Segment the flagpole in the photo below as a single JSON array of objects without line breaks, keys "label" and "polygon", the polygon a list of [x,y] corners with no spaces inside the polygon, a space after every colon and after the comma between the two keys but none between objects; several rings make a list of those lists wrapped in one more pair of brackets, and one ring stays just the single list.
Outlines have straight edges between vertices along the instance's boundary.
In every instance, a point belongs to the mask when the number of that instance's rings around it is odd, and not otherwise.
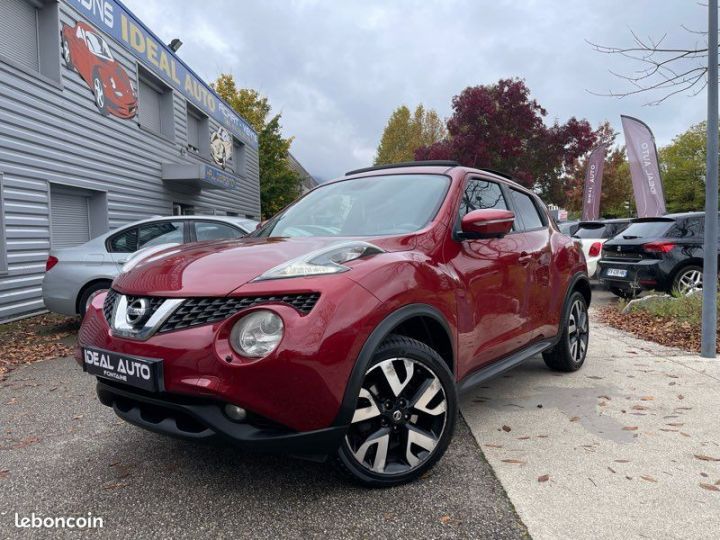
[{"label": "flagpole", "polygon": [[708,7],[708,80],[707,163],[704,245],[703,287],[701,356],[715,359],[717,342],[717,273],[718,251],[718,92],[718,0],[709,0]]}]

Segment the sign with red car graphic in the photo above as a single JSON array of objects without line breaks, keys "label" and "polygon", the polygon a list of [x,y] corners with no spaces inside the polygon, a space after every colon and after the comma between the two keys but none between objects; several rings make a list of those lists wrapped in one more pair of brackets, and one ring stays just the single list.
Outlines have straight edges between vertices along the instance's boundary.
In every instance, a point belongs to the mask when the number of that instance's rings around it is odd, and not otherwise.
[{"label": "sign with red car graphic", "polygon": [[113,57],[108,43],[95,28],[85,22],[78,22],[74,27],[63,25],[61,36],[62,55],[67,67],[80,75],[93,94],[95,104],[102,115],[112,115],[122,119],[133,119],[137,113],[137,93],[126,71]]}]

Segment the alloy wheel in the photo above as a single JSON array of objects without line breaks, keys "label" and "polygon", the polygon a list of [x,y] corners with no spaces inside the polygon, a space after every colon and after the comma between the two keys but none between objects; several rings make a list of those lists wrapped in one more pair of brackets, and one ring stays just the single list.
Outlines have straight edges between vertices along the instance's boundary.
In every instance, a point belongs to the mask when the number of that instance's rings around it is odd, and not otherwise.
[{"label": "alloy wheel", "polygon": [[683,295],[686,295],[697,290],[702,289],[702,283],[703,275],[701,270],[693,269],[685,272],[679,276],[677,284],[677,292]]},{"label": "alloy wheel", "polygon": [[589,337],[589,319],[586,305],[580,299],[576,299],[571,308],[568,323],[567,334],[568,346],[571,358],[574,362],[579,363],[584,359],[586,353]]},{"label": "alloy wheel", "polygon": [[105,99],[104,94],[104,90],[101,82],[99,78],[94,78],[93,84],[96,102],[97,106],[102,110],[104,106],[104,101]]},{"label": "alloy wheel", "polygon": [[422,465],[433,453],[446,427],[448,406],[445,390],[436,374],[424,364],[409,358],[391,358],[374,365],[366,373],[350,428],[344,440],[356,462],[364,468],[377,474],[388,475],[403,474]]}]

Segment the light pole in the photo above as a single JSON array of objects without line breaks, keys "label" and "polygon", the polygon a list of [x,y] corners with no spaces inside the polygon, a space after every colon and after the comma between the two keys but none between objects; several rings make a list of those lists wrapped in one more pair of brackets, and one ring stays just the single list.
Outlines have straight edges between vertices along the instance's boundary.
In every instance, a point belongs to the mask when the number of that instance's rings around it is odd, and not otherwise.
[{"label": "light pole", "polygon": [[709,0],[708,7],[708,108],[707,131],[707,162],[704,249],[702,322],[701,355],[707,358],[715,358],[717,341],[717,270],[718,248],[718,0]]}]

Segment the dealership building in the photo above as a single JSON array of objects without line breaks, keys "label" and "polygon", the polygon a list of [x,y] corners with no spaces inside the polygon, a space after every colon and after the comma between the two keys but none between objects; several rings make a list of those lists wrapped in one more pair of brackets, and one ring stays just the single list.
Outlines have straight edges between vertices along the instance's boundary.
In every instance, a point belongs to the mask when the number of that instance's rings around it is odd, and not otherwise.
[{"label": "dealership building", "polygon": [[176,46],[166,45],[118,0],[1,0],[0,5],[0,322],[42,310],[41,286],[48,250],[78,245],[128,222],[156,215],[207,214],[260,218],[257,133],[175,54]]}]

